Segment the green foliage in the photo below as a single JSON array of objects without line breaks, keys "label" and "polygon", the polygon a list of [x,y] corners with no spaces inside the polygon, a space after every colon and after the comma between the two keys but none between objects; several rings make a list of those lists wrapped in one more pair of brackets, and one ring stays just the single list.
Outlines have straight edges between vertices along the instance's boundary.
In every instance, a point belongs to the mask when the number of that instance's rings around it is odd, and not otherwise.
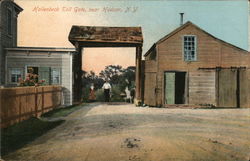
[{"label": "green foliage", "polygon": [[103,102],[104,100],[104,93],[103,89],[99,89],[95,92],[96,96],[96,100],[100,102]]},{"label": "green foliage", "polygon": [[134,87],[135,77],[135,67],[132,66],[125,69],[118,65],[110,65],[105,67],[105,69],[100,72],[98,77],[93,71],[88,72],[84,71],[83,72],[83,80],[82,78],[83,84],[83,100],[84,102],[88,102],[89,93],[89,89],[92,82],[93,83],[95,88],[96,101],[104,101],[104,97],[103,90],[101,89],[103,85],[105,80],[108,80],[112,87],[112,94],[111,101],[123,101],[123,99],[121,96],[127,86],[131,89]]},{"label": "green foliage", "polygon": [[83,100],[84,102],[88,102],[90,100],[88,100],[90,92],[90,88],[88,84],[87,86],[83,88]]},{"label": "green foliage", "polygon": [[38,86],[45,85],[45,80],[39,80],[38,82],[39,76],[37,74],[29,73],[25,76],[27,77],[23,80],[22,78],[19,78],[19,86]]},{"label": "green foliage", "polygon": [[71,105],[73,106],[70,106],[62,108],[58,108],[48,112],[42,115],[42,117],[64,117],[77,110],[81,108],[82,106],[83,105],[79,106]]},{"label": "green foliage", "polygon": [[121,102],[125,100],[121,97],[122,90],[121,92],[121,90],[119,84],[117,85],[113,85],[112,88],[111,97],[111,101],[116,102]]},{"label": "green foliage", "polygon": [[24,146],[37,138],[45,133],[51,129],[52,129],[64,122],[65,121],[59,120],[61,121],[44,121],[37,118],[31,118],[29,119],[21,122],[7,128],[1,129],[1,155],[3,156]]}]

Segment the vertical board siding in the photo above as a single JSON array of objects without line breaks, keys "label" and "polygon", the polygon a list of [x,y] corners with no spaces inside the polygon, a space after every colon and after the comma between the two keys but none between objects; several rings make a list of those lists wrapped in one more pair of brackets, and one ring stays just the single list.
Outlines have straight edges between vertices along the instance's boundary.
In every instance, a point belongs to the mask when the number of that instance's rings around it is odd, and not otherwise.
[{"label": "vertical board siding", "polygon": [[156,97],[155,93],[156,85],[156,73],[145,73],[145,86],[144,91],[145,89],[144,94],[144,103],[151,106],[156,106],[156,99],[155,101]]},{"label": "vertical board siding", "polygon": [[240,73],[240,107],[245,108],[250,108],[250,93],[249,95],[250,91],[250,69],[246,70],[241,70]]},{"label": "vertical board siding", "polygon": [[28,87],[8,88],[4,88],[0,89],[0,104],[1,110],[0,108],[1,114],[0,112],[1,120],[1,128],[3,128],[27,119],[31,117],[34,117],[39,116],[44,113],[49,111],[61,105],[61,96],[62,88],[59,86],[42,86],[40,87]]},{"label": "vertical board siding", "polygon": [[216,97],[216,87],[215,89],[216,82],[215,75],[215,71],[197,71],[195,72],[190,72],[189,75],[189,103],[192,104],[211,104],[215,105],[216,103],[215,99]]},{"label": "vertical board siding", "polygon": [[237,86],[237,71],[235,70],[227,69],[223,69],[219,71],[217,72],[219,72],[218,77],[219,77],[218,86],[219,89],[217,90],[219,91],[218,96],[218,106],[221,107],[237,107],[237,98],[236,94]]}]

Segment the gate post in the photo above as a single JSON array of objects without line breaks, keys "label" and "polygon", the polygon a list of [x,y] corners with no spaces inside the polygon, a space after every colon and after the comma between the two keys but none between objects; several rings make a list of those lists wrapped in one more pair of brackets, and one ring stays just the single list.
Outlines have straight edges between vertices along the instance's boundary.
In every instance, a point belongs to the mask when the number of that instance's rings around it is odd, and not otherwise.
[{"label": "gate post", "polygon": [[76,54],[73,57],[73,73],[74,77],[73,88],[73,97],[74,103],[81,103],[82,99],[82,48],[77,42],[75,45],[76,50]]},{"label": "gate post", "polygon": [[142,90],[142,81],[141,77],[142,71],[142,65],[141,61],[142,57],[142,48],[141,46],[137,46],[136,49],[136,79],[135,77],[136,83],[136,104],[139,105],[141,103],[142,99],[142,92],[141,94]]}]

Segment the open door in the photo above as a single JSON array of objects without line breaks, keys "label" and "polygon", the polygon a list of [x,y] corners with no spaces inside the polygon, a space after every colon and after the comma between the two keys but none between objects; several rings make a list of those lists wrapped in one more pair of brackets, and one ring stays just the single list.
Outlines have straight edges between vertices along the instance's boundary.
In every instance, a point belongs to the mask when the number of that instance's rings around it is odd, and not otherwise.
[{"label": "open door", "polygon": [[165,104],[184,104],[185,102],[185,82],[186,72],[165,72],[165,77],[164,75],[165,81]]}]

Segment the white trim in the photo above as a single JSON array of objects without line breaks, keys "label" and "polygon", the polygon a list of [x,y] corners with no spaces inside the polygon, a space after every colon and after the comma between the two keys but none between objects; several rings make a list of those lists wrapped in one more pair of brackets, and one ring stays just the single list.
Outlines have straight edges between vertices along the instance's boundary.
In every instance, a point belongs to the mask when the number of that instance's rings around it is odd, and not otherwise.
[{"label": "white trim", "polygon": [[8,79],[7,77],[8,81],[7,80],[8,84],[13,84],[18,85],[18,82],[13,82],[11,81],[11,77],[12,73],[11,70],[16,69],[20,70],[21,72],[21,77],[23,80],[23,68],[19,67],[9,67],[8,70]]},{"label": "white trim", "polygon": [[69,52],[70,56],[70,60],[69,58],[70,62],[70,105],[74,104],[73,103],[73,85],[72,81],[73,77],[72,72],[72,67],[73,63],[72,60],[73,54]]},{"label": "white trim", "polygon": [[[182,57],[183,61],[188,62],[194,62],[198,61],[198,57],[197,46],[197,36],[195,35],[183,35],[182,38]],[[186,36],[190,36],[191,38],[191,36],[195,38],[195,42],[194,40],[195,46],[194,45],[195,49],[195,51],[194,49],[195,53],[195,57],[194,60],[185,60],[184,45],[184,37]]]}]

